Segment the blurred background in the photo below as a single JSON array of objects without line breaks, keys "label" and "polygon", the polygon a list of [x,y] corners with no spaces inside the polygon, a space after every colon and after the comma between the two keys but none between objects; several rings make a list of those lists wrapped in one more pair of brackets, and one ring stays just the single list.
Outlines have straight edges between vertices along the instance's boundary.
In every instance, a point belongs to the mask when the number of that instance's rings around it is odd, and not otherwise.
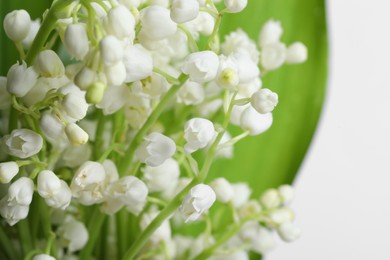
[{"label": "blurred background", "polygon": [[268,255],[267,260],[285,260],[289,259],[300,260],[364,260],[368,259],[383,260],[390,259],[390,202],[390,122],[389,118],[390,106],[390,36],[389,32],[390,18],[390,0],[328,0],[327,5],[327,13],[330,49],[329,80],[325,104],[319,126],[308,154],[295,181],[297,196],[292,206],[296,213],[296,222],[303,230],[303,236],[297,241],[290,244],[280,243],[279,247]]}]

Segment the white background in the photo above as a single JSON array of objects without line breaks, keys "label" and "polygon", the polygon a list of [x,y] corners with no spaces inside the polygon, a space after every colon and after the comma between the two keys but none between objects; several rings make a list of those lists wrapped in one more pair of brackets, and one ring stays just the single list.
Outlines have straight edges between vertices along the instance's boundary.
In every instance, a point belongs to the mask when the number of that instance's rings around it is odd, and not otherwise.
[{"label": "white background", "polygon": [[328,0],[328,21],[330,36],[330,73],[328,94],[320,125],[308,156],[305,161],[295,185],[297,192],[296,200],[292,205],[296,213],[296,222],[303,230],[302,237],[296,242],[289,244],[281,242],[276,250],[268,255],[267,260],[390,260],[390,254],[390,0]]}]

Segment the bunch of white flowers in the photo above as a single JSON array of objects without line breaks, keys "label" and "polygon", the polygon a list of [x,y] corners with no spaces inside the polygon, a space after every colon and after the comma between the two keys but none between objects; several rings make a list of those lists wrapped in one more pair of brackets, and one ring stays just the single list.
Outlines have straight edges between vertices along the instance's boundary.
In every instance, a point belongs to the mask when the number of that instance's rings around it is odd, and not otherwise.
[{"label": "bunch of white flowers", "polygon": [[[15,236],[16,231],[0,223],[2,240],[10,246],[5,254],[11,259],[29,257],[33,259],[90,259],[104,253],[103,258],[124,259],[144,258],[161,259],[248,259],[248,251],[264,254],[274,247],[273,230],[286,242],[299,238],[300,230],[292,224],[293,214],[288,206],[293,196],[292,188],[287,185],[266,191],[259,200],[251,199],[251,190],[246,183],[230,183],[222,174],[210,183],[205,183],[213,160],[217,157],[232,157],[235,143],[247,136],[259,135],[272,126],[272,113],[278,102],[278,95],[262,86],[261,76],[286,64],[301,63],[307,59],[307,49],[300,41],[287,46],[279,40],[283,31],[279,21],[268,21],[260,31],[258,44],[239,28],[221,40],[218,31],[223,14],[240,12],[247,6],[247,0],[206,1],[196,0],[109,0],[56,0],[43,16],[42,22],[32,21],[26,10],[16,10],[6,15],[3,23],[5,34],[16,44],[21,60],[12,65],[5,77],[0,77],[0,123],[7,122],[6,127],[0,127],[0,181],[1,185],[0,216],[11,226],[16,224],[19,235]],[[180,236],[181,227],[196,221],[205,221],[207,225],[198,238]],[[228,208],[233,223],[221,229],[211,227]],[[241,126],[243,133],[233,137],[226,131],[230,124]],[[215,202],[218,214],[208,213]],[[22,251],[13,248],[19,237]],[[205,46],[200,46],[200,39],[209,38]],[[198,160],[203,153],[204,160]]]}]

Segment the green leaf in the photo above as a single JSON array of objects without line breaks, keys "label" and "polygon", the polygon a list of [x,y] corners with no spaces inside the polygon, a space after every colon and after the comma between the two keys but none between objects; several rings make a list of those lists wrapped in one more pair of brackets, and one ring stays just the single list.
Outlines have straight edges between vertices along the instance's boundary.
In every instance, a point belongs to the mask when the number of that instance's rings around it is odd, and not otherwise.
[{"label": "green leaf", "polygon": [[[24,9],[29,12],[32,20],[40,18],[43,13],[51,4],[52,0],[0,0],[0,15],[1,19],[4,19],[5,15],[13,10]],[[8,71],[9,67],[17,61],[19,57],[13,42],[6,36],[4,31],[3,24],[3,20],[1,20],[0,35],[0,75],[5,76]]]},{"label": "green leaf", "polygon": [[[279,96],[279,103],[274,112],[274,123],[270,130],[259,136],[246,138],[238,143],[235,148],[234,160],[220,160],[215,163],[210,177],[224,176],[233,181],[247,181],[251,186],[255,195],[259,195],[265,189],[292,182],[300,166],[309,146],[316,128],[324,99],[327,75],[327,36],[324,0],[249,0],[248,7],[241,14],[227,15],[223,18],[222,33],[225,34],[239,27],[243,28],[253,39],[257,40],[258,33],[264,22],[271,18],[281,21],[284,29],[282,41],[289,44],[295,41],[301,41],[308,46],[309,58],[306,63],[297,65],[285,65],[280,69],[266,75],[263,79],[263,86],[277,92]],[[241,131],[237,128],[232,128],[230,133],[237,134]]]}]

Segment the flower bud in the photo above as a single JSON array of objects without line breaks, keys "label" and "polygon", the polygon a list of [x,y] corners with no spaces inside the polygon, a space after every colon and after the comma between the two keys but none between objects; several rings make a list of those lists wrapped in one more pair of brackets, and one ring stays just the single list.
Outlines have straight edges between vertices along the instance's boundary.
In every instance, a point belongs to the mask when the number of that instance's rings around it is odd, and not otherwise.
[{"label": "flower bud", "polygon": [[114,36],[110,35],[108,35],[100,41],[99,46],[100,51],[103,62],[106,66],[111,66],[122,60],[124,54],[123,50],[123,46],[121,42]]},{"label": "flower bud", "polygon": [[78,60],[82,60],[85,57],[89,50],[89,42],[87,34],[85,27],[81,24],[69,24],[65,31],[64,39],[64,43],[65,47],[70,55],[71,56]]},{"label": "flower bud", "polygon": [[11,162],[6,162],[0,163],[0,183],[8,183],[16,176],[19,171],[19,167],[17,163],[13,161],[9,161]]},{"label": "flower bud", "polygon": [[183,65],[181,69],[183,73],[189,75],[190,79],[191,80],[196,82],[201,83],[213,80],[216,76],[218,71],[219,65],[219,59],[217,55],[211,51],[201,51],[203,52],[198,52],[190,54],[185,60]]},{"label": "flower bud", "polygon": [[74,83],[82,90],[87,90],[90,85],[95,81],[97,77],[97,73],[89,68],[87,67],[83,67],[76,75],[74,79]]},{"label": "flower bud", "polygon": [[61,103],[63,108],[67,115],[75,119],[76,120],[80,120],[84,118],[86,116],[88,108],[88,105],[84,97],[81,96],[75,93],[67,93]]},{"label": "flower bud", "polygon": [[242,11],[247,5],[248,0],[224,0],[224,3],[227,9],[227,12],[232,13],[237,13]]},{"label": "flower bud", "polygon": [[251,193],[251,189],[249,187],[247,183],[234,183],[236,184],[232,184],[232,186],[234,190],[234,195],[232,199],[232,202],[234,206],[238,208],[242,206],[243,204],[247,202],[249,198]]},{"label": "flower bud", "polygon": [[270,90],[268,89],[260,89],[260,90],[254,93],[251,98],[251,103],[253,107],[257,112],[261,114],[265,114],[269,113],[273,111],[278,102],[278,95]]},{"label": "flower bud", "polygon": [[14,129],[10,135],[3,136],[3,140],[6,146],[8,154],[24,159],[34,155],[38,153],[41,149],[43,145],[43,140],[41,136],[33,131],[28,129]]},{"label": "flower bud", "polygon": [[39,173],[37,183],[37,188],[38,192],[43,198],[47,198],[58,192],[61,186],[60,180],[52,171],[48,170],[44,170]]},{"label": "flower bud", "polygon": [[278,189],[279,194],[281,198],[283,204],[287,205],[291,203],[294,197],[294,192],[295,194],[293,187],[290,185],[281,185]]},{"label": "flower bud", "polygon": [[155,167],[146,166],[144,169],[144,178],[148,187],[150,192],[161,192],[166,190],[170,190],[176,187],[180,173],[179,165],[177,161],[171,158],[169,158],[159,166]]},{"label": "flower bud", "polygon": [[27,206],[31,204],[32,199],[34,191],[34,185],[33,181],[29,178],[25,177],[21,177],[10,185],[8,191],[8,203],[11,205],[22,205]]},{"label": "flower bud", "polygon": [[301,233],[301,229],[290,222],[285,222],[279,226],[277,230],[280,237],[286,242],[292,242],[296,240],[300,237]]},{"label": "flower bud", "polygon": [[144,163],[150,166],[155,167],[160,165],[174,154],[176,150],[176,145],[174,141],[168,137],[156,132],[154,132],[145,137],[145,140],[139,147],[136,151],[136,155],[139,160]]},{"label": "flower bud", "polygon": [[306,61],[308,56],[308,52],[307,48],[303,43],[299,42],[296,42],[288,46],[287,50],[286,59],[286,63],[291,64],[293,64],[302,63]]},{"label": "flower bud", "polygon": [[199,4],[198,0],[173,0],[171,4],[171,11],[170,16],[173,21],[177,23],[184,23],[190,21],[194,19],[198,16],[199,12]]},{"label": "flower bud", "polygon": [[222,201],[220,202],[226,203],[230,201],[233,198],[234,194],[234,190],[230,183],[224,178],[218,178],[214,180],[210,185],[215,192],[216,194],[217,200]]},{"label": "flower bud", "polygon": [[258,135],[264,132],[270,128],[272,124],[273,120],[273,118],[272,113],[263,114],[259,114],[252,106],[249,106],[242,112],[240,120],[240,125],[243,130],[248,131],[250,135],[255,136],[253,135]]},{"label": "flower bud", "polygon": [[125,6],[121,5],[117,5],[108,12],[107,16],[104,21],[104,25],[106,30],[109,34],[113,35],[121,39],[129,37],[133,40],[135,33],[134,29],[135,27],[135,20],[133,15]]},{"label": "flower bud", "polygon": [[175,34],[177,27],[177,23],[173,22],[170,16],[170,11],[163,7],[157,5],[153,5],[142,9],[140,18],[142,25],[141,33],[145,35],[148,38],[152,40],[161,40]]},{"label": "flower bud", "polygon": [[216,195],[214,191],[210,186],[203,184],[198,184],[191,189],[188,195],[187,195],[179,209],[180,212],[185,219],[185,223],[194,221],[199,218],[202,214],[210,208],[216,199]]},{"label": "flower bud", "polygon": [[22,44],[25,49],[29,49],[39,30],[41,24],[39,19],[36,20],[32,21],[31,20],[30,28],[27,37],[22,40]]},{"label": "flower bud", "polygon": [[123,62],[125,66],[126,70],[126,78],[125,83],[133,82],[139,80],[144,79],[152,75],[153,69],[153,61],[152,56],[139,44],[132,46],[128,46],[125,51]]},{"label": "flower bud", "polygon": [[281,202],[278,191],[275,189],[269,189],[263,193],[260,199],[261,202],[264,207],[268,209],[279,207],[281,204]]},{"label": "flower bud", "polygon": [[251,249],[256,252],[261,254],[265,254],[271,251],[275,248],[276,244],[275,240],[274,235],[271,230],[268,229],[263,227],[259,227],[257,231],[256,239],[252,240],[251,247]]},{"label": "flower bud", "polygon": [[286,61],[286,57],[287,51],[285,44],[278,42],[276,43],[267,45],[262,49],[261,56],[261,65],[267,70],[274,70],[278,68]]},{"label": "flower bud", "polygon": [[31,19],[29,13],[25,10],[16,10],[9,13],[5,16],[3,24],[6,35],[13,41],[16,42],[20,42],[27,37],[28,34],[30,29]]},{"label": "flower bud", "polygon": [[37,254],[39,255],[35,255],[32,259],[33,260],[56,260],[55,258],[49,255],[45,254]]},{"label": "flower bud", "polygon": [[86,93],[86,101],[91,104],[96,104],[100,102],[103,98],[106,87],[106,86],[104,83],[100,82],[94,82],[88,89]]},{"label": "flower bud", "polygon": [[212,122],[206,119],[200,118],[193,118],[188,121],[185,125],[184,130],[184,137],[187,142],[184,147],[186,153],[192,153],[199,149],[206,147],[213,139],[216,135],[216,130],[215,132],[214,126]]},{"label": "flower bud", "polygon": [[14,64],[9,70],[7,74],[7,90],[11,93],[18,97],[22,97],[26,95],[33,87],[37,81],[38,75],[32,67],[28,67],[24,61],[20,66],[19,63]]},{"label": "flower bud", "polygon": [[71,143],[75,145],[79,145],[87,143],[88,141],[89,136],[88,135],[83,129],[76,124],[74,123],[70,123],[65,127],[65,131],[66,135]]},{"label": "flower bud", "polygon": [[77,251],[81,249],[85,246],[87,242],[89,237],[88,232],[84,224],[81,222],[75,220],[71,220],[63,224],[58,228],[59,242],[62,246],[67,248],[69,253],[71,253]]},{"label": "flower bud", "polygon": [[40,127],[45,136],[53,140],[57,140],[63,136],[64,130],[64,125],[62,121],[52,112],[46,111],[42,113],[42,114],[40,122]]},{"label": "flower bud", "polygon": [[267,45],[272,44],[279,42],[282,35],[283,31],[280,21],[276,21],[271,19],[264,24],[260,32],[259,37],[259,47],[263,47]]},{"label": "flower bud", "polygon": [[179,90],[177,93],[177,99],[178,103],[183,103],[186,105],[195,105],[199,104],[203,101],[205,97],[205,93],[204,88],[201,84],[197,83],[198,82],[187,81]]},{"label": "flower bud", "polygon": [[46,77],[61,77],[65,75],[65,68],[61,60],[55,52],[51,50],[45,50],[41,52],[40,52],[34,63],[34,68],[41,76]]}]

